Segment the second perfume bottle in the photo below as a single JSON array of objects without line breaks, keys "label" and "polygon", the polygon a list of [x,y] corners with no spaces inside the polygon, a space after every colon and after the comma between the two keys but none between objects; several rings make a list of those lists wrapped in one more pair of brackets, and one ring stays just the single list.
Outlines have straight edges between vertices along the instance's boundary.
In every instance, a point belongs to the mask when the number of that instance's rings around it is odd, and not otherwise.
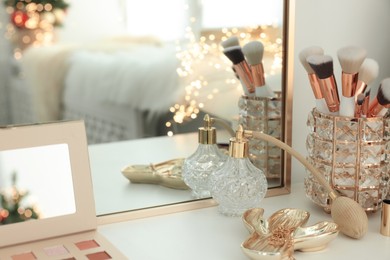
[{"label": "second perfume bottle", "polygon": [[211,197],[209,183],[209,179],[212,174],[223,165],[227,158],[227,156],[218,148],[216,140],[217,139],[216,130],[212,125],[211,118],[206,114],[204,118],[204,127],[200,127],[198,131],[198,147],[194,154],[185,159],[182,171],[182,176],[185,183],[191,188],[193,198],[204,198]]}]

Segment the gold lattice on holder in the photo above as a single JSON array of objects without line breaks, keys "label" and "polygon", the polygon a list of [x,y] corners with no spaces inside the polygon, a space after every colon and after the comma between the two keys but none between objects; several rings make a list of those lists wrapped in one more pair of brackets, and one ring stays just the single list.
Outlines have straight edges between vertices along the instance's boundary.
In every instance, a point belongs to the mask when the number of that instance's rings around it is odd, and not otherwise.
[{"label": "gold lattice on holder", "polygon": [[[314,110],[309,113],[307,124],[309,128],[309,134],[307,137],[306,144],[308,155],[308,159],[323,175],[333,188],[343,195],[355,200],[368,212],[374,212],[379,209],[382,201],[388,195],[389,177],[389,160],[388,156],[390,147],[390,118],[386,117],[366,118],[354,118],[326,115]],[[318,183],[309,172],[309,176],[305,178],[305,188],[306,194],[312,201],[321,206],[328,212],[331,202],[326,191]]]},{"label": "gold lattice on holder", "polygon": [[[282,132],[282,97],[280,92],[276,92],[276,97],[271,99],[269,98],[241,96],[238,103],[239,109],[239,124],[241,124],[245,130],[258,131],[265,133],[281,140]],[[280,178],[282,169],[281,168],[281,158],[282,152],[280,148],[270,143],[260,140],[252,138],[253,139],[249,139],[249,157],[251,161],[255,166],[264,171],[267,178]]]}]

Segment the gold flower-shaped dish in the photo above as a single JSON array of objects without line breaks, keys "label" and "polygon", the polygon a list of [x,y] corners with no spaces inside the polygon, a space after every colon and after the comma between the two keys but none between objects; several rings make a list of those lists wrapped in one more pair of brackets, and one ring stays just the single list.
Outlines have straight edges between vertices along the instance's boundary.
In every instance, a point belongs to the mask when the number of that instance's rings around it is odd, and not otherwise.
[{"label": "gold flower-shaped dish", "polygon": [[245,226],[251,234],[241,245],[243,251],[250,259],[294,259],[293,254],[295,250],[306,251],[316,251],[325,248],[338,234],[339,230],[337,224],[331,222],[323,221],[311,226],[306,227],[302,227],[308,220],[310,216],[309,212],[303,210],[290,208],[282,209],[272,214],[266,221],[263,216],[265,210],[261,208],[254,208],[248,210],[243,214],[242,218]]},{"label": "gold flower-shaped dish", "polygon": [[130,165],[121,170],[122,174],[133,183],[158,184],[169,188],[180,189],[188,189],[188,186],[184,182],[182,178],[182,168],[184,159],[182,158],[165,161],[157,164],[143,165]]}]

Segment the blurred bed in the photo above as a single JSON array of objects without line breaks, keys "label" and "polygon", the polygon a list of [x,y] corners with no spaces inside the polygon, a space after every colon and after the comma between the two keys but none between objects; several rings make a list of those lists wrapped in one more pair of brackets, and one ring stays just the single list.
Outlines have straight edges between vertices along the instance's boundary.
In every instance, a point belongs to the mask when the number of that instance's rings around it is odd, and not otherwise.
[{"label": "blurred bed", "polygon": [[176,103],[183,97],[183,89],[176,71],[179,62],[175,55],[175,45],[160,42],[153,38],[146,37],[140,38],[123,37],[108,39],[92,45],[57,45],[42,47],[30,47],[24,51],[22,59],[14,64],[12,76],[10,82],[9,99],[13,124],[20,124],[75,119],[84,119],[86,124],[89,143],[97,143],[139,138],[156,135],[158,130],[156,126],[172,105]]}]

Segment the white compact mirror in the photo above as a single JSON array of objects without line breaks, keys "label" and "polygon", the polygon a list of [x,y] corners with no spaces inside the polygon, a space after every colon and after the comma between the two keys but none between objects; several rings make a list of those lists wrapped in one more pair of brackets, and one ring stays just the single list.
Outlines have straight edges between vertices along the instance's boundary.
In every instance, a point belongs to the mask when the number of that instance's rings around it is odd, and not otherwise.
[{"label": "white compact mirror", "polygon": [[0,223],[4,225],[16,223],[28,220],[48,218],[76,213],[72,174],[69,153],[69,149],[67,144],[56,144],[52,145],[40,146],[0,151],[0,194],[2,201],[2,208],[0,211]]},{"label": "white compact mirror", "polygon": [[88,152],[85,129],[83,121],[70,121],[53,123],[18,126],[12,126],[0,128],[0,190],[2,197],[0,204],[0,247],[36,240],[94,229],[97,225],[91,178],[90,173]]}]

